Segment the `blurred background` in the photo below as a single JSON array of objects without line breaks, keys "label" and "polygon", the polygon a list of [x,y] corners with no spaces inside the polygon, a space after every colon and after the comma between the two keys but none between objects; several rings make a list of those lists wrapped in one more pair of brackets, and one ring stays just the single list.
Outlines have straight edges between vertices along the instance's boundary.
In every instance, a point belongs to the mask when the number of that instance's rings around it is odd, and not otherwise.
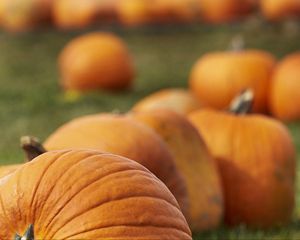
[{"label": "blurred background", "polygon": [[[152,93],[164,88],[188,88],[191,69],[197,60],[206,53],[217,51],[226,51],[232,47],[232,40],[238,36],[246,49],[260,49],[270,52],[279,60],[287,55],[298,51],[300,46],[300,1],[296,0],[0,0],[0,124],[2,140],[0,142],[0,163],[4,165],[23,161],[23,154],[19,146],[19,137],[25,135],[34,135],[43,140],[60,125],[76,117],[88,114],[103,112],[126,112],[139,100]],[[78,36],[95,31],[114,33],[123,40],[132,56],[136,73],[133,84],[128,88],[116,91],[96,89],[88,91],[66,90],[61,82],[61,75],[58,60],[61,52],[70,41]],[[250,230],[243,226],[232,229],[221,227],[217,230],[203,233],[196,233],[194,239],[300,239],[300,227],[299,223],[300,205],[297,204],[294,220],[289,226],[267,230]],[[287,124],[290,129],[299,153],[300,153],[300,126],[295,119]],[[296,203],[300,203],[300,192],[298,191]]]}]

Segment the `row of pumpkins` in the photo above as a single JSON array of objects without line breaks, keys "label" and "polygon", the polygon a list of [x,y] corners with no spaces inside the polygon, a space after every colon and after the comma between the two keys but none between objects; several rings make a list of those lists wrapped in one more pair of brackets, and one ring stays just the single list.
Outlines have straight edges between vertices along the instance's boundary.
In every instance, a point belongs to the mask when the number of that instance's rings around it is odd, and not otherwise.
[{"label": "row of pumpkins", "polygon": [[[294,107],[297,90],[295,77],[299,60],[299,55],[289,57],[276,67],[275,81],[271,79],[276,60],[271,54],[256,50],[236,49],[232,52],[209,54],[201,58],[193,68],[191,76],[191,93],[184,89],[173,89],[165,90],[140,101],[126,114],[103,113],[77,118],[63,125],[47,138],[42,147],[35,139],[28,137],[22,138],[22,146],[26,152],[29,163],[0,167],[0,239],[179,239],[191,239],[191,230],[197,232],[216,228],[223,222],[230,226],[245,224],[250,227],[268,228],[288,223],[291,219],[295,203],[296,152],[289,131],[281,122],[264,115],[250,113],[251,111],[265,113],[267,108],[267,91],[272,83],[283,82],[293,86],[287,96],[291,100],[291,104],[279,101],[284,108]],[[106,89],[123,89],[133,83],[134,69],[131,57],[124,43],[114,35],[105,33],[91,33],[75,39],[65,47],[59,58],[62,84],[67,90],[87,90],[100,87]],[[287,74],[279,74],[287,62]],[[289,88],[281,87],[280,92]]]},{"label": "row of pumpkins", "polygon": [[207,109],[196,110],[186,115],[177,113],[177,104],[149,110],[135,107],[128,114],[118,114],[104,113],[80,117],[65,124],[48,137],[43,146],[31,137],[22,137],[22,146],[26,153],[29,162],[18,165],[4,166],[0,168],[0,194],[1,198],[0,213],[0,239],[170,239],[191,239],[191,230],[197,232],[218,227],[223,221],[230,226],[245,224],[250,227],[266,228],[279,226],[290,221],[293,213],[295,201],[295,188],[296,156],[292,140],[288,130],[281,122],[259,114],[249,114],[253,100],[253,91],[247,90],[234,100],[226,111]]},{"label": "row of pumpkins", "polygon": [[212,23],[221,23],[235,20],[247,16],[256,9],[260,8],[262,13],[267,19],[274,20],[278,20],[289,17],[295,17],[300,16],[300,4],[298,0],[83,0],[0,0],[0,25],[9,30],[14,31],[23,31],[52,22],[59,28],[79,28],[98,23],[105,22],[120,22],[125,25],[138,25],[158,23],[206,21]]},{"label": "row of pumpkins", "polygon": [[[255,95],[253,109],[255,113],[271,114],[282,121],[295,121],[300,119],[300,109],[297,104],[300,100],[300,52],[294,53],[287,56],[279,62],[270,52],[254,49],[244,49],[242,37],[238,36],[232,40],[232,50],[207,53],[198,60],[191,69],[189,80],[190,94],[178,97],[173,91],[163,91],[148,97],[140,103],[150,109],[157,105],[172,104],[178,108],[181,113],[185,114],[199,107],[210,107],[220,110],[226,109],[234,97],[242,91],[248,88],[253,90]],[[79,36],[67,44],[60,54],[58,64],[61,77],[61,84],[67,92],[82,92],[100,89],[114,91],[130,88],[134,85],[135,75],[135,69],[132,57],[125,43],[114,34],[94,32]]]}]

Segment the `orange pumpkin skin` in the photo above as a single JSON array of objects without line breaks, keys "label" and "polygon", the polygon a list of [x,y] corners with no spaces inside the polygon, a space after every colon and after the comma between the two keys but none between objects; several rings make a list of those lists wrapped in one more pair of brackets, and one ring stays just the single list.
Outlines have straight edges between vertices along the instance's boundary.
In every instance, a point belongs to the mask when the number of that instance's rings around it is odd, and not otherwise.
[{"label": "orange pumpkin skin", "polygon": [[73,40],[64,48],[59,57],[59,65],[61,76],[61,83],[64,88],[67,89],[83,91],[96,89],[115,90],[119,90],[127,88],[131,86],[134,76],[134,69],[132,60],[128,50],[122,40],[112,34],[106,33],[91,33],[78,37]]},{"label": "orange pumpkin skin", "polygon": [[57,27],[63,29],[79,28],[83,28],[93,24],[96,22],[98,16],[97,1],[93,0],[87,0],[83,1],[79,0],[55,0],[53,5],[52,12],[54,22]]},{"label": "orange pumpkin skin", "polygon": [[133,117],[153,129],[162,137],[169,147],[174,157],[177,167],[181,172],[187,185],[190,202],[189,215],[187,219],[192,230],[197,232],[216,228],[220,223],[223,216],[223,196],[219,174],[215,161],[208,152],[207,148],[197,130],[186,118],[172,111],[163,109],[161,110],[156,110],[134,113]]},{"label": "orange pumpkin skin", "polygon": [[14,173],[1,181],[0,186],[1,203],[0,210],[0,239],[14,239],[16,233],[22,235],[30,224],[34,225],[35,239],[146,239],[192,239],[190,231],[175,199],[163,183],[145,168],[135,162],[125,158],[111,154],[88,150],[64,150],[45,153],[29,163],[25,164]]},{"label": "orange pumpkin skin", "polygon": [[14,165],[1,166],[0,169],[0,178],[4,177],[12,173],[18,169],[21,165],[22,164],[12,164]]},{"label": "orange pumpkin skin", "polygon": [[268,93],[271,82],[272,73],[276,62],[274,57],[267,52],[255,50],[245,50],[243,51],[217,52],[207,54],[198,60],[191,71],[190,80],[190,87],[192,91],[198,98],[198,100],[206,106],[218,109],[225,109],[233,98],[242,91],[248,88],[252,89],[255,93],[253,112],[266,112],[268,109]]},{"label": "orange pumpkin skin", "polygon": [[130,26],[137,26],[141,25],[148,24],[154,21],[153,17],[152,13],[153,15],[151,4],[152,6],[151,1],[147,0],[128,0],[124,1],[120,1],[117,7],[117,11],[118,17],[120,21],[123,25]]},{"label": "orange pumpkin skin", "polygon": [[254,7],[256,2],[249,0],[198,0],[200,6],[201,14],[201,15],[205,21],[207,21],[211,23],[221,23],[235,20],[249,13]]},{"label": "orange pumpkin skin", "polygon": [[278,118],[285,121],[292,121],[300,119],[300,111],[299,107],[300,97],[299,91],[300,87],[300,80],[299,82],[300,74],[300,68],[299,70],[300,62],[300,52],[298,52],[288,56],[279,63],[274,73],[273,78],[270,96],[270,108],[273,115]]},{"label": "orange pumpkin skin", "polygon": [[300,13],[300,5],[299,1],[295,0],[261,0],[260,3],[260,7],[263,14],[267,19],[272,20],[280,20],[287,17],[291,17],[296,15]]},{"label": "orange pumpkin skin", "polygon": [[14,32],[21,32],[34,29],[34,28],[39,26],[50,21],[51,10],[52,2],[51,0],[0,0],[1,21],[1,25],[7,30]]},{"label": "orange pumpkin skin", "polygon": [[193,111],[201,108],[201,105],[197,99],[188,91],[184,89],[171,88],[169,89],[164,89],[156,92],[146,97],[135,104],[132,110],[137,112],[142,111],[152,110],[164,108],[162,109],[169,109],[181,114],[185,115]]},{"label": "orange pumpkin skin", "polygon": [[181,175],[176,167],[174,160],[167,146],[157,134],[149,128],[129,117],[120,115],[106,114],[99,114],[78,118],[64,125],[57,130],[46,140],[44,145],[47,150],[52,150],[72,148],[89,148],[117,154],[134,160],[145,166],[167,185],[178,201],[185,216],[188,215],[187,210],[189,206],[186,185]]},{"label": "orange pumpkin skin", "polygon": [[295,199],[295,150],[290,136],[286,127],[277,121],[260,115],[244,116],[237,116],[210,110],[201,110],[190,114],[189,118],[202,134],[212,154],[217,158],[222,178],[225,200],[225,222],[230,225],[245,224],[251,227],[271,227],[287,223],[291,218],[293,212]]}]

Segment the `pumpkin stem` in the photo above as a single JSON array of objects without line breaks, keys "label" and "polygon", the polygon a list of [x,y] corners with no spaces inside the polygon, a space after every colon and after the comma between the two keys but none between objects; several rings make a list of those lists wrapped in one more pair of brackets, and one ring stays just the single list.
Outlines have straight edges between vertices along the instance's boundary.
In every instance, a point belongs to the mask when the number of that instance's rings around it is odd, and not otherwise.
[{"label": "pumpkin stem", "polygon": [[34,228],[32,224],[31,224],[27,230],[26,231],[24,235],[24,236],[21,237],[20,235],[16,234],[15,236],[15,240],[34,240]]},{"label": "pumpkin stem", "polygon": [[253,105],[254,98],[254,94],[253,90],[249,89],[242,91],[242,93],[233,100],[230,106],[230,112],[234,113],[235,114],[245,114],[250,113]]},{"label": "pumpkin stem", "polygon": [[236,52],[243,51],[241,50],[245,49],[245,42],[243,36],[239,34],[239,35],[234,36],[231,41],[230,46],[230,50]]},{"label": "pumpkin stem", "polygon": [[46,152],[45,148],[42,145],[37,138],[29,136],[22,136],[20,140],[23,151],[25,152],[27,162],[32,160],[38,156]]}]

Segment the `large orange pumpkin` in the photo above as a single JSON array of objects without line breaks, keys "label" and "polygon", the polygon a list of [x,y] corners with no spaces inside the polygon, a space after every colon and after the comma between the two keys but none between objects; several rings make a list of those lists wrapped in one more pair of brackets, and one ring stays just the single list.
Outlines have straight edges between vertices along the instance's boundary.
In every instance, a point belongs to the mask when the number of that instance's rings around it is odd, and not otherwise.
[{"label": "large orange pumpkin", "polygon": [[187,114],[195,110],[200,109],[201,105],[197,99],[188,90],[177,88],[171,88],[169,89],[164,89],[156,92],[146,97],[135,104],[132,110],[137,112],[142,111],[152,110],[164,108],[162,109],[169,109],[182,114]]},{"label": "large orange pumpkin", "polygon": [[260,7],[263,14],[267,19],[272,20],[280,20],[284,18],[291,17],[298,15],[299,17],[300,11],[300,2],[297,0],[260,0]]},{"label": "large orange pumpkin", "polygon": [[23,31],[30,30],[47,22],[50,20],[50,17],[52,2],[51,0],[0,0],[1,21],[1,25],[8,30],[13,31]]},{"label": "large orange pumpkin", "polygon": [[127,116],[108,114],[101,114],[82,117],[65,124],[57,130],[46,140],[44,145],[47,150],[53,150],[71,148],[88,148],[95,149],[120,155],[136,161],[145,166],[167,185],[178,201],[186,217],[187,216],[188,202],[187,189],[184,181],[176,166],[172,155],[167,146],[157,134],[149,128]]},{"label": "large orange pumpkin", "polygon": [[134,113],[133,117],[143,123],[155,130],[164,140],[168,144],[169,148],[173,154],[176,164],[182,174],[187,185],[190,202],[188,221],[193,231],[202,231],[216,228],[222,220],[223,214],[223,197],[219,175],[215,162],[208,151],[207,148],[197,130],[185,117],[169,110],[163,109]]},{"label": "large orange pumpkin", "polygon": [[288,56],[281,61],[278,65],[275,71],[273,78],[270,96],[270,108],[273,115],[281,120],[290,121],[296,120],[300,119],[300,110],[299,106],[300,98],[300,91],[299,93],[300,85],[300,52],[297,52]]},{"label": "large orange pumpkin", "polygon": [[120,90],[131,86],[134,76],[134,68],[132,59],[126,46],[122,40],[113,34],[105,33],[90,33],[76,38],[66,45],[59,57],[59,65],[61,77],[61,84],[65,89],[78,90],[82,91],[96,89]]},{"label": "large orange pumpkin", "polygon": [[46,153],[19,168],[15,173],[1,180],[0,187],[1,204],[0,209],[0,239],[107,239],[179,239],[191,240],[191,233],[175,199],[164,184],[145,168],[131,160],[115,155],[88,150],[65,150]]},{"label": "large orange pumpkin", "polygon": [[[276,120],[260,115],[249,115],[220,112],[213,110],[200,110],[190,114],[189,118],[195,125],[202,134],[212,154],[217,158],[222,178],[225,197],[225,222],[230,225],[246,224],[252,227],[271,227],[287,223],[291,218],[293,212],[295,200],[295,151],[291,137],[286,127]],[[241,112],[245,112],[242,104],[236,108]]]},{"label": "large orange pumpkin", "polygon": [[272,74],[276,61],[272,55],[266,52],[257,50],[241,50],[239,51],[217,52],[209,53],[200,58],[193,68],[190,77],[190,87],[193,92],[198,98],[200,102],[207,106],[218,109],[223,109],[227,107],[232,99],[239,93],[247,88],[251,88],[255,93],[255,97],[253,111],[258,112],[266,112],[268,107],[268,92],[270,87]]},{"label": "large orange pumpkin", "polygon": [[249,0],[198,0],[199,6],[200,6],[201,14],[202,18],[207,21],[213,23],[219,23],[231,21],[235,20],[251,12],[255,6],[255,1]]}]

